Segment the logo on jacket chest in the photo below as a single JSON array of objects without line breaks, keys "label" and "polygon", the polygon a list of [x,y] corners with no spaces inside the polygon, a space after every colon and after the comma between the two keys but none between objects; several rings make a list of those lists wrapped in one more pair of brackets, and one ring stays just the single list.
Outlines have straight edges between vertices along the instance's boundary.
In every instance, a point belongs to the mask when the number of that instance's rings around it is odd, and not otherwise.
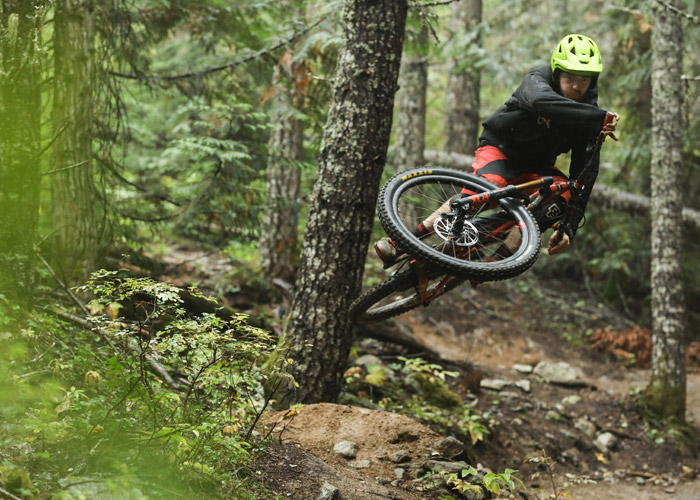
[{"label": "logo on jacket chest", "polygon": [[545,118],[546,117],[539,115],[537,121],[538,125],[540,125],[544,124],[549,130],[551,127],[551,119]]}]

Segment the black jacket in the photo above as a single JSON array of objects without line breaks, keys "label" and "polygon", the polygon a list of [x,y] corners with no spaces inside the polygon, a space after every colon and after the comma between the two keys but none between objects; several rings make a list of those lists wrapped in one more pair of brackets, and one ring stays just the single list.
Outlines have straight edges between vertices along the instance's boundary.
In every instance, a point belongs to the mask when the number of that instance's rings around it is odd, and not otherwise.
[{"label": "black jacket", "polygon": [[[500,107],[483,124],[484,128],[479,144],[496,146],[510,159],[521,166],[527,166],[534,172],[554,165],[558,155],[571,151],[570,178],[578,177],[588,158],[587,150],[603,126],[606,112],[597,107],[597,77],[593,80],[589,89],[580,103],[559,95],[559,79],[547,65],[530,72],[506,103]],[[598,173],[599,157],[595,155],[583,181],[585,188],[580,198],[573,206],[571,234],[575,233]]]}]

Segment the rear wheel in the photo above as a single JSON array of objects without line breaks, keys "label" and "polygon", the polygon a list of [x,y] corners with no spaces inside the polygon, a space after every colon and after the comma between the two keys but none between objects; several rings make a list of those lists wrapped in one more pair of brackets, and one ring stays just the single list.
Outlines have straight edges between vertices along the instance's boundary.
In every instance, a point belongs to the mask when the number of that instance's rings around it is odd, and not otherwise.
[{"label": "rear wheel", "polygon": [[420,261],[439,268],[452,275],[486,281],[507,279],[516,276],[532,266],[537,258],[540,247],[540,232],[537,224],[528,210],[520,201],[511,198],[501,199],[495,207],[484,205],[476,206],[464,217],[462,230],[455,236],[451,226],[455,223],[455,215],[447,212],[437,218],[433,225],[435,231],[418,238],[414,233],[417,226],[451,199],[459,196],[463,189],[476,193],[496,188],[493,184],[483,179],[461,171],[441,168],[424,168],[411,170],[394,176],[383,187],[378,200],[378,216],[386,232],[400,248]]},{"label": "rear wheel", "polygon": [[[404,313],[423,304],[419,289],[417,276],[413,269],[406,269],[394,273],[386,280],[367,291],[359,297],[351,304],[349,312],[350,318],[355,321],[377,321],[390,318]],[[427,277],[430,281],[426,289],[426,294],[431,300],[460,285],[464,279],[453,277],[448,277],[441,273],[429,273]]]}]

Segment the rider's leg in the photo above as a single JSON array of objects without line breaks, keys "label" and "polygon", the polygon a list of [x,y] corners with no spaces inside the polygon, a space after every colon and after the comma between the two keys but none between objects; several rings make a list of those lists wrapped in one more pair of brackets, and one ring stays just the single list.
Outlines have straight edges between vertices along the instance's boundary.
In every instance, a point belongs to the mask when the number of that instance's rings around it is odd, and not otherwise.
[{"label": "rider's leg", "polygon": [[[476,175],[482,175],[480,171],[482,168],[492,163],[499,164],[507,164],[507,157],[499,150],[492,146],[482,146],[477,149],[475,155],[475,161],[472,165],[472,173]],[[428,236],[435,232],[434,225],[435,221],[439,218],[440,214],[451,211],[450,204],[453,198],[451,198],[445,202],[435,211],[420,223],[419,223],[412,233],[419,238]],[[382,238],[373,245],[376,253],[388,268],[402,252],[390,238]],[[499,165],[496,174],[483,175],[484,178],[500,186],[504,186],[508,184],[507,180],[508,174],[504,177],[499,174],[501,170],[507,171],[506,165]],[[469,189],[464,189],[461,194],[470,195],[476,194]],[[490,168],[494,170],[494,165]]]},{"label": "rider's leg", "polygon": [[[500,186],[511,184],[515,185],[535,180],[547,176],[552,176],[555,181],[566,181],[566,176],[560,171],[553,166],[548,166],[536,169],[537,171],[533,173],[533,167],[506,160],[497,160],[483,163],[475,168],[475,174],[480,176]],[[496,252],[502,256],[512,255],[520,246],[522,242],[522,235],[519,228],[513,228],[505,237],[503,243]],[[490,154],[498,154],[491,152]],[[553,222],[547,227],[550,227]]]},{"label": "rider's leg", "polygon": [[[475,153],[475,161],[472,165],[472,174],[483,177],[488,180],[501,187],[508,185],[508,160],[504,153],[494,146],[480,146]],[[450,203],[454,198],[453,196],[427,218],[418,226],[419,234],[416,236],[434,232],[434,223],[442,213],[451,212]],[[476,194],[474,191],[464,188],[461,192],[462,195],[470,196]],[[484,170],[488,166],[490,167]]]}]

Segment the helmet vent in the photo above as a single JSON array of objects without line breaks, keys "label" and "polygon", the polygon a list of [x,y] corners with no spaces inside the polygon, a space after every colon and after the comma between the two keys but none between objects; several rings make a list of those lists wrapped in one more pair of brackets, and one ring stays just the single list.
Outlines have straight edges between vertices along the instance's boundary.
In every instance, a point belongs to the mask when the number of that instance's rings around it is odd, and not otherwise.
[{"label": "helmet vent", "polygon": [[550,60],[552,71],[559,69],[567,72],[588,75],[593,75],[601,73],[603,67],[599,49],[593,40],[589,37],[577,34],[570,34],[561,39]]}]

